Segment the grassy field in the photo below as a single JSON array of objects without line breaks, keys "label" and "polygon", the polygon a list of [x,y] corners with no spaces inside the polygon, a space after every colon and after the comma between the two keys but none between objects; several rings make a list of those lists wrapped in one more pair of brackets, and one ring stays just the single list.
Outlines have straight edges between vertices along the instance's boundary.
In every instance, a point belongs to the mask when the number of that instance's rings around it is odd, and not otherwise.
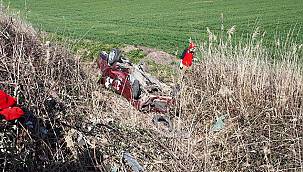
[{"label": "grassy field", "polygon": [[[180,46],[190,37],[199,40],[206,39],[206,27],[219,32],[221,29],[221,13],[224,17],[224,31],[235,25],[239,37],[243,34],[250,33],[258,26],[267,33],[267,40],[272,40],[277,33],[282,35],[287,33],[290,29],[295,27],[299,30],[303,23],[303,0],[215,0],[211,1],[193,0],[189,1],[181,0],[167,1],[155,0],[151,1],[143,0],[133,0],[129,1],[113,0],[109,1],[103,0],[93,0],[89,1],[77,0],[41,0],[37,1],[33,0],[4,0],[3,2],[11,8],[20,10],[24,15],[31,22],[37,27],[49,32],[54,32],[69,37],[82,38],[99,41],[105,43],[142,45],[161,49],[171,53],[177,49],[176,45]],[[303,39],[302,33],[296,37],[301,43]]]}]

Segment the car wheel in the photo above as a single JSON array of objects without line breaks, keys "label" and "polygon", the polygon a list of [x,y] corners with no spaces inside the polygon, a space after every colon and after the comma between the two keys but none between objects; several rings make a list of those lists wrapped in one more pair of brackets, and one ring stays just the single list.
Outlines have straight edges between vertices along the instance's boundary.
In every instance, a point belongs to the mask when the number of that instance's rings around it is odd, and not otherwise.
[{"label": "car wheel", "polygon": [[138,99],[139,99],[141,91],[140,86],[140,84],[138,80],[134,80],[133,84],[132,85],[132,92],[133,98],[137,100]]},{"label": "car wheel", "polygon": [[112,49],[108,56],[108,62],[111,67],[114,63],[115,63],[119,61],[121,61],[121,51],[119,49],[113,48],[115,49]]}]

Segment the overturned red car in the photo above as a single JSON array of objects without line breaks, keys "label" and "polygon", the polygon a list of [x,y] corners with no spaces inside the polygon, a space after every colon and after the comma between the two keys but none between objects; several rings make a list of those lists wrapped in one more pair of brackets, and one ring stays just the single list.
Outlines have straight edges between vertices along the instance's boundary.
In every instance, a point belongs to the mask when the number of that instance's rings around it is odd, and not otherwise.
[{"label": "overturned red car", "polygon": [[99,82],[107,88],[111,89],[124,97],[137,109],[141,111],[166,113],[170,111],[175,102],[174,98],[170,96],[171,92],[171,88],[146,72],[145,73],[144,68],[140,65],[133,65],[130,61],[123,57],[121,51],[118,49],[112,49],[109,54],[103,51],[100,54],[100,56],[97,61],[98,67],[100,71],[100,78]]}]

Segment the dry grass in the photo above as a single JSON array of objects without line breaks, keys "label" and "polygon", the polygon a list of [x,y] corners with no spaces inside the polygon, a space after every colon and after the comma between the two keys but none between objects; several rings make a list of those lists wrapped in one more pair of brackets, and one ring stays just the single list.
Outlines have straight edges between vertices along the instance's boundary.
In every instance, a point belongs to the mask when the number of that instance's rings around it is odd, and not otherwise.
[{"label": "dry grass", "polygon": [[[46,168],[47,164],[53,167],[54,163],[66,162],[71,151],[65,149],[63,135],[65,131],[61,123],[66,120],[71,121],[82,119],[84,108],[88,102],[89,96],[87,90],[93,89],[93,84],[91,84],[80,67],[79,61],[75,60],[69,52],[62,47],[54,45],[46,45],[32,27],[18,19],[10,17],[1,10],[0,28],[1,32],[0,39],[0,88],[12,95],[18,98],[18,104],[27,109],[28,114],[34,114],[34,116],[26,116],[24,120],[30,120],[35,122],[36,125],[32,131],[24,130],[25,125],[14,130],[15,123],[5,123],[1,126],[3,131],[1,157],[2,169],[14,171],[18,169],[29,170],[36,167],[39,169]],[[41,128],[49,129],[47,137],[42,139]]]},{"label": "dry grass", "polygon": [[[290,41],[282,46],[270,50],[262,45],[262,37],[257,38],[253,32],[251,41],[246,44],[242,43],[231,45],[229,41],[216,43],[213,39],[216,35],[211,35],[207,45],[202,43],[200,50],[205,56],[202,62],[193,68],[184,84],[184,88],[182,104],[183,108],[182,120],[186,123],[184,127],[192,133],[190,141],[181,140],[184,151],[180,154],[189,156],[191,167],[195,171],[303,171],[303,115],[303,77],[299,60],[302,56],[302,46]],[[216,118],[223,115],[227,115],[224,128],[218,132],[211,132],[211,128]],[[273,61],[273,54],[278,61]]]},{"label": "dry grass", "polygon": [[[179,117],[173,115],[174,130],[170,132],[161,131],[152,125],[151,120],[152,114],[143,114],[135,110],[125,99],[97,85],[97,72],[94,64],[84,64],[61,46],[47,44],[43,37],[28,25],[1,12],[0,25],[0,88],[17,97],[20,104],[34,114],[37,124],[34,130],[26,130],[23,122],[0,122],[0,167],[6,171],[43,171],[108,171],[115,166],[122,171],[129,171],[130,167],[121,160],[122,152],[129,151],[147,171],[303,171],[303,165],[303,132],[303,103],[302,73],[298,61],[302,53],[302,45],[295,44],[291,41],[285,42],[280,40],[273,51],[262,45],[262,35],[259,31],[251,35],[251,42],[231,45],[234,29],[230,29],[227,35],[228,40],[224,42],[216,39],[219,38],[208,29],[210,36],[207,43],[202,42],[199,49],[204,56],[203,60],[187,73],[182,83],[182,91],[179,99],[181,112]],[[227,114],[224,129],[215,133],[210,130],[216,118]],[[41,134],[41,128],[49,129],[47,135]],[[278,61],[272,60],[274,55]]]}]

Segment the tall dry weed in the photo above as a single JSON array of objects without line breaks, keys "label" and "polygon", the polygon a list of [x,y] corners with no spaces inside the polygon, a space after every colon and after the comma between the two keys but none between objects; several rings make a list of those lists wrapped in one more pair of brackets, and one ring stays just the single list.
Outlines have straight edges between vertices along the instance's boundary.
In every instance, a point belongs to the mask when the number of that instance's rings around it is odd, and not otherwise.
[{"label": "tall dry weed", "polygon": [[[210,35],[209,43],[202,43],[200,50],[204,56],[201,63],[195,65],[188,75],[183,84],[183,91],[181,100],[182,112],[180,118],[184,123],[181,129],[188,131],[191,135],[190,139],[179,140],[174,142],[181,147],[180,156],[187,155],[185,164],[192,164],[187,168],[196,171],[302,171],[303,167],[303,84],[302,65],[300,61],[302,57],[302,47],[294,42],[283,42],[283,47],[271,48],[262,44],[264,34],[258,29],[251,35],[251,39],[246,42],[240,42],[231,46],[229,41],[217,43],[213,41],[214,35],[208,28]],[[211,130],[217,118],[225,116],[224,127],[219,131],[215,132]],[[230,40],[231,36],[228,30],[227,36]]]}]

